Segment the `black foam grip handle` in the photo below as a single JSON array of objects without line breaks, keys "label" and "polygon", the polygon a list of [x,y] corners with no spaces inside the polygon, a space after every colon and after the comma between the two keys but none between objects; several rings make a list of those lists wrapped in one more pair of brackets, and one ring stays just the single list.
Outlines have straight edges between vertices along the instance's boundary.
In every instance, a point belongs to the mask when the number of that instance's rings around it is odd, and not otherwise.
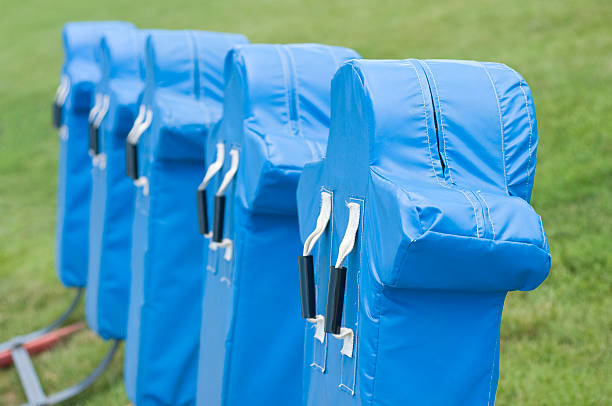
[{"label": "black foam grip handle", "polygon": [[343,311],[344,297],[347,271],[346,267],[337,268],[332,266],[330,271],[327,297],[325,321],[325,326],[324,330],[328,333],[339,334],[340,332]]},{"label": "black foam grip handle", "polygon": [[126,140],[126,172],[128,176],[134,180],[138,180],[138,154],[137,145],[130,142],[130,141]]},{"label": "black foam grip handle", "polygon": [[212,240],[218,243],[222,242],[223,237],[225,206],[225,194],[220,196],[215,196],[214,201],[214,208],[213,235]]},{"label": "black foam grip handle", "polygon": [[197,205],[199,230],[200,234],[205,235],[209,230],[208,216],[207,212],[207,208],[206,189],[198,189],[196,192]]},{"label": "black foam grip handle", "polygon": [[315,290],[314,273],[313,258],[311,254],[306,256],[299,256],[298,263],[300,288],[301,306],[302,318],[316,318],[316,301]]},{"label": "black foam grip handle", "polygon": [[99,145],[98,134],[99,134],[98,127],[94,125],[96,124],[90,123],[89,128],[89,151],[94,155],[98,155],[99,153]]},{"label": "black foam grip handle", "polygon": [[62,115],[62,106],[60,105],[55,101],[54,100],[52,109],[53,111],[53,123],[54,127],[58,129],[61,127]]}]

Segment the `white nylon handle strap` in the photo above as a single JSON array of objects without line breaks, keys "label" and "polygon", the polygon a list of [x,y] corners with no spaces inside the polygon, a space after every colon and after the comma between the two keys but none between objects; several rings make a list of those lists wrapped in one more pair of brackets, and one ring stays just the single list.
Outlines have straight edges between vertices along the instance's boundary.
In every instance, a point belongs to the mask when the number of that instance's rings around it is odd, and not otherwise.
[{"label": "white nylon handle strap", "polygon": [[56,103],[60,106],[63,106],[70,88],[70,84],[68,79],[67,77],[63,75],[60,80],[60,83],[56,92],[55,99]]},{"label": "white nylon handle strap", "polygon": [[143,105],[141,105],[137,116],[129,133],[128,134],[127,139],[131,142],[134,132],[136,132],[143,121],[145,117],[146,113],[146,107]]},{"label": "white nylon handle strap", "polygon": [[67,77],[64,77],[64,90],[59,99],[58,102],[63,106],[65,102],[67,97],[70,90],[70,82]]},{"label": "white nylon handle strap", "polygon": [[340,268],[344,260],[350,253],[354,247],[356,234],[359,226],[360,214],[360,204],[353,202],[346,204],[349,209],[349,218],[346,231],[339,248],[338,257],[335,266],[336,268]]},{"label": "white nylon handle strap", "polygon": [[107,157],[105,153],[101,153],[93,156],[92,161],[92,166],[97,167],[102,170],[106,169]]},{"label": "white nylon handle strap", "polygon": [[323,315],[316,315],[315,318],[309,318],[306,320],[310,323],[316,324],[315,325],[315,331],[314,338],[318,340],[322,343],[324,343],[325,339],[325,335],[324,326],[325,319]]},{"label": "white nylon handle strap", "polygon": [[109,109],[110,99],[109,95],[104,95],[102,101],[102,106],[99,111],[94,122],[94,126],[97,128],[99,127],[102,121],[107,113]]},{"label": "white nylon handle strap", "polygon": [[129,143],[136,144],[137,144],[139,139],[151,124],[153,116],[153,112],[149,109],[150,110],[146,110],[146,114],[144,120],[138,127],[134,133],[132,134],[132,138]]},{"label": "white nylon handle strap", "polygon": [[64,91],[65,84],[64,79],[65,78],[61,77],[60,82],[56,91],[54,99],[57,103],[58,102],[61,95]]},{"label": "white nylon handle strap", "polygon": [[216,158],[214,162],[210,164],[201,183],[198,188],[200,190],[204,190],[207,186],[210,181],[219,171],[222,167],[224,162],[225,154],[225,147],[223,143],[216,143]]},{"label": "white nylon handle strap", "polygon": [[333,337],[337,339],[343,340],[343,345],[341,349],[341,354],[352,358],[353,354],[354,340],[354,334],[353,330],[349,328],[341,327],[340,334],[333,334]]},{"label": "white nylon handle strap", "polygon": [[225,192],[232,180],[236,173],[237,173],[239,161],[239,150],[235,149],[230,150],[231,162],[230,169],[226,173],[221,184],[221,185],[216,193],[216,196],[222,196]]},{"label": "white nylon handle strap", "polygon": [[144,176],[142,176],[135,180],[134,181],[134,185],[137,187],[142,187],[143,189],[143,194],[144,196],[148,196],[149,192],[149,187],[148,178]]},{"label": "white nylon handle strap", "polygon": [[101,107],[102,101],[102,97],[100,94],[96,94],[95,97],[95,101],[94,105],[90,111],[89,114],[88,120],[91,124],[93,122],[98,112]]},{"label": "white nylon handle strap", "polygon": [[309,256],[316,243],[323,233],[328,225],[331,214],[331,194],[327,192],[321,192],[321,206],[318,218],[317,218],[315,230],[308,236],[305,242],[303,252],[303,256]]}]

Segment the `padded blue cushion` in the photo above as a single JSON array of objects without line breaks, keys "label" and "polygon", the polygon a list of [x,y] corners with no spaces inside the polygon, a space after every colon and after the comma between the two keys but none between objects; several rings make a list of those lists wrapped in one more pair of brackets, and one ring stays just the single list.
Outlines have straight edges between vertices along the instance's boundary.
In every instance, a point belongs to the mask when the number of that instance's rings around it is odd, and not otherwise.
[{"label": "padded blue cushion", "polygon": [[136,191],[132,246],[132,273],[125,366],[125,383],[129,398],[138,406],[157,405],[195,405],[196,380],[204,259],[201,247],[202,239],[198,232],[195,193],[204,171],[205,140],[212,125],[220,119],[222,109],[221,100],[224,56],[233,45],[246,43],[247,39],[241,35],[191,31],[152,32],[147,41],[145,90],[142,104],[154,114],[151,125],[138,141],[138,168],[141,179],[147,179],[148,194],[142,186]]},{"label": "padded blue cushion", "polygon": [[205,276],[198,384],[198,405],[244,405],[299,404],[301,397],[301,371],[303,340],[303,322],[295,313],[299,308],[299,293],[295,274],[289,269],[299,244],[295,193],[299,176],[305,163],[321,158],[324,152],[329,123],[329,90],[332,76],[341,63],[360,56],[350,49],[312,44],[298,45],[252,45],[235,48],[226,58],[224,116],[208,141],[207,162],[214,162],[217,142],[225,145],[225,168],[212,180],[207,189],[209,212],[213,212],[213,196],[230,166],[232,148],[240,153],[238,174],[226,193],[225,238],[233,241],[232,254],[225,258],[226,250],[223,246],[209,251],[209,243],[204,243],[209,258]]},{"label": "padded blue cushion", "polygon": [[305,404],[364,405],[418,404],[437,405],[489,405],[494,402],[499,370],[499,333],[502,308],[507,290],[534,290],[547,276],[550,266],[550,255],[541,220],[529,204],[535,168],[538,136],[533,102],[528,85],[515,71],[501,64],[458,61],[352,61],[340,68],[332,83],[332,119],[326,159],[305,167],[298,189],[298,208],[302,241],[314,230],[323,189],[332,193],[332,218],[314,253],[317,290],[317,313],[324,314],[330,266],[335,264],[338,248],[348,223],[347,201],[358,203],[362,211],[354,248],[344,263],[348,269],[342,325],[357,333],[352,358],[340,353],[342,342],[328,334],[323,344],[313,338],[314,327],[307,328],[304,368]]},{"label": "padded blue cushion", "polygon": [[134,200],[134,188],[130,179],[126,175],[125,146],[126,138],[137,115],[139,102],[144,86],[142,63],[147,32],[128,28],[107,33],[101,40],[101,64],[102,78],[95,91],[100,97],[109,96],[109,108],[99,127],[99,155],[93,156],[89,243],[89,270],[86,297],[86,314],[89,326],[103,338],[122,339],[126,337],[130,276],[130,258]]},{"label": "padded blue cushion", "polygon": [[91,187],[91,161],[88,155],[88,115],[93,103],[93,91],[100,78],[99,61],[95,55],[103,33],[134,27],[130,24],[122,22],[80,22],[66,24],[62,33],[65,57],[61,75],[69,85],[69,90],[62,109],[62,126],[60,130],[56,240],[56,269],[59,278],[64,285],[70,287],[83,287],[87,284],[89,211]]}]

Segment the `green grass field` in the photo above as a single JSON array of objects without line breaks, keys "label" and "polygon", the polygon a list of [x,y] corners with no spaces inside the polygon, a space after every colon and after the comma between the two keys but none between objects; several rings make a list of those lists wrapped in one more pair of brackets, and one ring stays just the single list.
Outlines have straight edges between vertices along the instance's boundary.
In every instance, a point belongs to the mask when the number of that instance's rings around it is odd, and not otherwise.
[{"label": "green grass field", "polygon": [[[70,20],[119,19],[132,21],[140,27],[202,29],[245,33],[254,42],[318,42],[352,47],[368,58],[453,58],[504,62],[522,73],[530,85],[535,98],[540,139],[533,205],[543,219],[553,257],[551,275],[535,292],[509,294],[504,313],[502,327],[501,374],[497,398],[497,405],[612,405],[612,246],[612,2],[608,0],[518,1],[464,0],[424,2],[417,1],[245,0],[205,1],[184,0],[136,2],[113,0],[97,2],[58,0],[2,0],[0,11],[0,341],[41,326],[60,312],[70,299],[57,280],[53,264],[57,154],[58,138],[50,123],[50,105],[57,83],[62,57],[60,34],[63,23]],[[80,332],[51,351],[34,357],[48,393],[79,380],[101,359],[107,347],[90,332]],[[122,357],[116,357],[111,369],[86,393],[67,405],[127,405],[122,379]],[[0,405],[17,405],[25,400],[14,369],[0,369]],[[81,309],[73,320],[84,317]]]}]

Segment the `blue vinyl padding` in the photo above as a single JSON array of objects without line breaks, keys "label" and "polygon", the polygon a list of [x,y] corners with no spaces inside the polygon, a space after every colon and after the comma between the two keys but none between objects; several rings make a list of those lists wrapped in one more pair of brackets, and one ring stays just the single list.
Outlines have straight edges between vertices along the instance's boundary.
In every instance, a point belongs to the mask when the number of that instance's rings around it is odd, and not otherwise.
[{"label": "blue vinyl padding", "polygon": [[56,238],[55,258],[56,262],[56,271],[61,282],[68,287],[83,287],[87,284],[89,215],[91,187],[91,161],[88,155],[88,115],[93,103],[94,89],[101,77],[99,63],[96,54],[103,33],[132,27],[130,23],[118,22],[77,22],[65,24],[62,34],[64,51],[64,62],[61,72],[62,78],[68,83],[69,89],[62,110],[59,149]]},{"label": "blue vinyl padding", "polygon": [[356,332],[352,357],[341,354],[342,341],[327,333],[323,343],[313,338],[314,326],[307,325],[304,365],[304,405],[493,405],[498,381],[501,314],[507,290],[533,290],[546,279],[550,266],[550,251],[540,218],[529,204],[535,172],[538,137],[535,112],[529,87],[520,75],[503,64],[432,60],[375,61],[355,60],[341,67],[332,81],[331,126],[326,159],[305,166],[298,188],[298,209],[302,242],[314,230],[324,190],[332,195],[332,218],[314,251],[318,314],[325,315],[328,278],[348,223],[348,202],[360,204],[360,219],[354,247],[343,264],[348,268],[342,325]]},{"label": "blue vinyl padding", "polygon": [[138,169],[141,183],[146,178],[147,187],[139,186],[136,192],[131,254],[132,272],[125,365],[125,383],[128,396],[138,406],[161,405],[195,405],[197,366],[204,266],[204,256],[201,248],[202,238],[198,231],[195,192],[204,173],[205,140],[211,128],[222,116],[223,59],[232,46],[248,42],[245,36],[197,31],[159,31],[151,34],[147,40],[145,59],[145,88],[142,104],[153,113],[152,124],[138,141]]},{"label": "blue vinyl padding", "polygon": [[223,143],[225,151],[224,166],[207,187],[209,223],[213,224],[213,197],[230,167],[232,150],[239,152],[238,172],[226,192],[224,239],[232,243],[231,252],[227,257],[226,247],[205,241],[204,248],[208,255],[204,287],[197,404],[225,406],[250,405],[295,405],[300,404],[304,324],[299,317],[299,291],[295,273],[291,271],[295,253],[300,244],[297,219],[296,188],[303,164],[322,158],[325,151],[329,122],[329,93],[332,76],[341,63],[360,56],[350,49],[313,44],[297,45],[248,45],[235,48],[226,58],[224,116],[208,141],[207,164],[216,161],[216,144]]},{"label": "blue vinyl padding", "polygon": [[100,43],[102,79],[95,90],[99,98],[109,97],[109,108],[99,127],[99,154],[92,157],[92,187],[89,238],[89,270],[86,294],[86,316],[89,326],[105,339],[123,339],[126,335],[129,298],[131,241],[135,190],[130,178],[126,176],[125,142],[127,136],[138,114],[139,100],[144,89],[144,44],[148,32],[127,28],[105,34]]}]

